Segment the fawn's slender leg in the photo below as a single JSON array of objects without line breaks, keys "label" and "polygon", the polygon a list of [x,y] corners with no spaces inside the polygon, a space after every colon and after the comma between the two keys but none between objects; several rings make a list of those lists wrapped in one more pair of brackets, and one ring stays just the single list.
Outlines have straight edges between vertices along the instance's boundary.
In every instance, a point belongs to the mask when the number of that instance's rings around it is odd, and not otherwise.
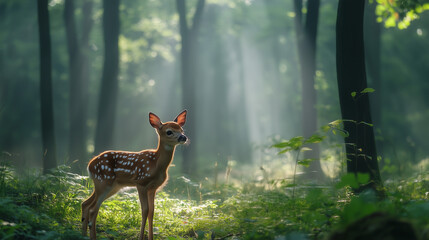
[{"label": "fawn's slender leg", "polygon": [[87,235],[87,231],[89,218],[89,209],[95,202],[95,190],[94,190],[88,199],[85,200],[82,204],[82,235],[85,236]]},{"label": "fawn's slender leg", "polygon": [[153,225],[154,207],[154,202],[156,190],[154,189],[148,191],[148,210],[149,208],[148,215],[148,221],[149,235],[148,239],[151,240],[153,240]]},{"label": "fawn's slender leg", "polygon": [[89,209],[89,218],[90,234],[90,238],[91,240],[95,240],[96,238],[96,217],[97,219],[99,209],[104,200],[105,200],[116,193],[120,190],[120,186],[105,185],[100,182],[94,180],[94,184],[95,198]]},{"label": "fawn's slender leg", "polygon": [[144,231],[148,214],[149,207],[148,206],[148,200],[147,202],[148,197],[147,193],[147,189],[141,186],[137,186],[138,193],[141,206],[142,218],[140,233],[139,240],[143,240],[144,238]]}]

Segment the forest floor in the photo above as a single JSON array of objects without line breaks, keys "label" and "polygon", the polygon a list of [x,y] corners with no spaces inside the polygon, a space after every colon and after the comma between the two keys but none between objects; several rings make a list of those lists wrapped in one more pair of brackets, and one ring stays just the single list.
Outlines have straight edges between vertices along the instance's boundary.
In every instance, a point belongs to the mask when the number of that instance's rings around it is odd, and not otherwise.
[{"label": "forest floor", "polygon": [[[349,185],[355,184],[343,177],[336,185],[318,186],[314,185],[290,186],[250,183],[237,187],[229,185],[206,185],[194,182],[184,177],[171,177],[168,186],[157,194],[154,219],[155,239],[286,239],[359,239],[396,239],[429,239],[429,183],[426,173],[421,173],[409,178],[385,182],[386,197],[380,201],[372,192],[364,192],[358,196],[351,193]],[[49,175],[28,174],[20,177],[9,167],[1,166],[0,171],[0,239],[89,239],[80,236],[81,203],[92,192],[92,187],[87,177],[70,173],[66,167],[60,167]],[[139,202],[135,189],[126,189],[103,203],[97,221],[97,239],[137,239],[139,232],[141,219]]]}]

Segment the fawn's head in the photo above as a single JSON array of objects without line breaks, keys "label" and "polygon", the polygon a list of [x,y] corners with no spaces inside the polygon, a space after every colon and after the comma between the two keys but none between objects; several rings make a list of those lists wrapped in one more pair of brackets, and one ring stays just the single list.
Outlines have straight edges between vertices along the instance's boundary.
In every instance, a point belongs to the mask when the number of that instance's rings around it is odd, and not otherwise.
[{"label": "fawn's head", "polygon": [[184,131],[182,128],[186,122],[186,118],[187,110],[184,110],[176,117],[174,121],[171,121],[163,123],[158,116],[153,113],[149,112],[149,121],[153,128],[154,127],[160,138],[163,142],[171,146],[174,146],[178,144],[183,144],[187,142],[188,138],[184,135]]}]

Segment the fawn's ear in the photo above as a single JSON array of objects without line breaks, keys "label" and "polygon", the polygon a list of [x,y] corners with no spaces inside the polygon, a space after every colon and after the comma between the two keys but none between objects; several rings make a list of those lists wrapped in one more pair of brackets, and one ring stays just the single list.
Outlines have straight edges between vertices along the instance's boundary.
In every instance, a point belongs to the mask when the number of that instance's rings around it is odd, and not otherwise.
[{"label": "fawn's ear", "polygon": [[181,127],[185,125],[186,119],[187,110],[182,111],[175,119],[174,122],[178,123]]},{"label": "fawn's ear", "polygon": [[149,121],[152,126],[153,127],[157,129],[159,129],[161,127],[162,123],[160,120],[160,118],[156,115],[154,113],[150,112],[149,115]]}]

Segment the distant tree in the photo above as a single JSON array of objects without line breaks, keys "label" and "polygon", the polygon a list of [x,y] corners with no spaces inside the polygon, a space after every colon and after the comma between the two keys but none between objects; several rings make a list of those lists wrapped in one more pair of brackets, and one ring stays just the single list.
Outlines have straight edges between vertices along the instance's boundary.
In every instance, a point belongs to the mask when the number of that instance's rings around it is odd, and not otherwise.
[{"label": "distant tree", "polygon": [[240,87],[238,92],[239,96],[238,103],[237,105],[240,106],[234,111],[236,117],[234,121],[235,125],[234,128],[236,128],[238,132],[238,151],[239,149],[238,157],[241,162],[246,163],[251,163],[251,144],[249,134],[249,119],[245,116],[247,116],[247,110],[245,106],[246,104],[246,96],[245,85],[246,83],[245,78],[243,58],[243,50],[242,41],[241,37],[235,40],[233,44],[234,44],[236,51],[236,57],[238,64],[238,79]]},{"label": "distant tree", "polygon": [[[179,14],[179,18],[181,41],[181,70],[182,92],[182,105],[189,110],[187,125],[187,132],[192,142],[195,141],[197,120],[196,119],[197,114],[196,99],[196,72],[198,64],[197,43],[198,45],[197,38],[203,10],[205,4],[205,0],[198,0],[195,13],[192,19],[191,26],[187,23],[187,13],[185,0],[176,0],[177,10]],[[188,148],[184,148],[183,155],[182,171],[188,174],[192,174],[197,167],[196,156],[196,147],[190,147]]]},{"label": "distant tree", "polygon": [[[317,101],[317,93],[315,87],[316,57],[316,41],[317,37],[318,21],[320,1],[318,0],[311,0],[307,1],[307,12],[305,18],[305,25],[303,22],[302,11],[303,7],[302,0],[294,0],[295,17],[295,21],[298,50],[298,56],[300,64],[302,93],[302,113],[301,117],[302,127],[302,133],[305,138],[308,138],[318,130],[317,123],[317,111],[316,107]],[[307,170],[307,172],[311,173],[310,177],[314,179],[323,179],[324,175],[321,168],[320,159],[320,150],[318,144],[313,144],[309,147],[313,150],[305,152],[304,157],[314,159]]]},{"label": "distant tree", "polygon": [[[279,39],[282,39],[284,33],[287,28],[287,24],[283,23],[283,21],[279,21],[284,14],[284,12],[282,8],[285,1],[281,0],[267,0],[263,1],[270,31],[268,39],[269,50],[271,50],[272,57],[272,61],[266,61],[265,67],[270,69],[266,72],[269,74],[272,72],[272,76],[267,76],[265,80],[265,85],[271,86],[272,92],[270,95],[270,104],[273,106],[277,106],[279,102],[279,96],[285,92],[282,86],[282,77],[280,73],[281,62],[285,59],[282,59],[282,45]],[[268,117],[270,115],[270,122],[269,126],[265,126],[272,132],[283,132],[286,130],[282,129],[284,125],[279,119],[281,119],[283,115],[282,111],[278,111],[280,107],[273,107],[266,109]]]},{"label": "distant tree", "polygon": [[[347,171],[350,173],[368,173],[372,182],[363,188],[375,188],[382,184],[377,160],[377,155],[373,130],[371,116],[369,98],[368,94],[360,92],[367,88],[367,82],[365,64],[363,30],[363,21],[365,0],[340,0],[338,7],[336,31],[337,55],[337,76],[341,114],[343,120],[353,120],[344,122],[344,128],[349,134],[345,139],[345,145],[347,157]],[[352,96],[353,91],[356,95]]]},{"label": "distant tree", "polygon": [[48,173],[50,169],[57,167],[56,156],[56,149],[55,140],[54,121],[53,104],[52,83],[51,70],[52,72],[51,59],[51,44],[49,22],[48,0],[38,0],[37,4],[38,16],[39,35],[40,57],[40,76],[41,118],[41,122],[43,153],[43,172]]},{"label": "distant tree", "polygon": [[91,30],[92,26],[91,14],[92,10],[92,2],[85,0],[82,10],[83,14],[82,29],[82,35],[80,39],[78,37],[75,21],[75,9],[73,0],[65,0],[64,15],[69,61],[69,105],[70,125],[69,129],[70,134],[69,141],[69,157],[71,161],[78,160],[78,163],[72,165],[73,170],[78,171],[82,171],[86,157],[86,145],[87,129],[86,125],[87,117],[87,109],[88,95],[87,88],[88,72],[87,68],[88,62],[86,54],[88,47],[89,34]]},{"label": "distant tree", "polygon": [[118,90],[119,53],[119,48],[118,44],[120,23],[119,16],[119,0],[103,0],[103,5],[104,9],[103,18],[104,55],[104,60],[101,87],[99,96],[98,111],[98,115],[95,139],[95,153],[97,153],[112,147],[113,145],[113,138],[116,113],[116,109]]}]

